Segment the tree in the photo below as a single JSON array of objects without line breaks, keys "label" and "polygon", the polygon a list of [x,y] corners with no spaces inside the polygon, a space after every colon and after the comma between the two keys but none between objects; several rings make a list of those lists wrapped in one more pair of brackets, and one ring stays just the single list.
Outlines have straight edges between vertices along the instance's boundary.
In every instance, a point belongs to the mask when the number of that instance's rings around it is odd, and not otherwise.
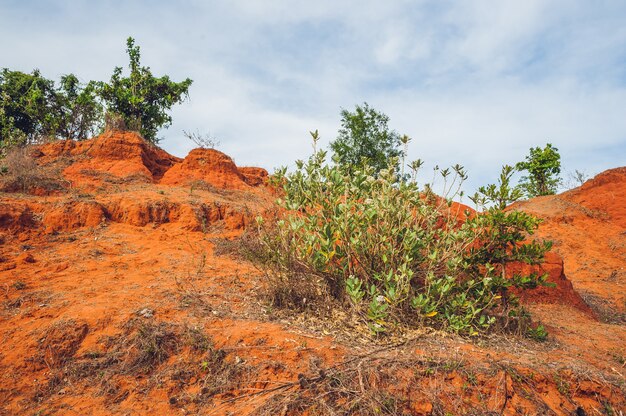
[{"label": "tree", "polygon": [[62,77],[58,88],[52,80],[42,77],[37,69],[30,74],[3,69],[0,75],[0,148],[7,149],[12,146],[39,142],[43,137],[81,140],[93,135],[98,129],[102,119],[102,108],[96,94],[95,83],[90,82],[84,87],[75,75],[71,74]]},{"label": "tree", "polygon": [[560,159],[560,155],[557,148],[548,143],[545,148],[541,149],[540,147],[531,148],[530,152],[525,161],[517,163],[515,168],[519,171],[528,171],[528,176],[521,177],[519,187],[529,198],[537,196],[550,195],[555,194],[559,185],[561,180],[559,176],[561,168]]},{"label": "tree", "polygon": [[100,94],[107,106],[108,111],[116,113],[122,116],[127,126],[139,130],[146,140],[154,143],[158,143],[157,132],[162,127],[167,127],[171,126],[172,119],[168,112],[173,105],[183,102],[188,95],[188,90],[193,81],[188,78],[178,83],[170,80],[167,75],[157,78],[152,75],[149,67],[141,67],[140,62],[140,47],[136,46],[133,37],[128,37],[127,42],[127,51],[129,58],[130,77],[122,77],[122,67],[116,67],[109,83],[99,83]]},{"label": "tree", "polygon": [[55,117],[54,104],[56,100],[56,93],[54,89],[54,82],[41,76],[40,72],[36,70],[29,74],[4,68],[0,74],[0,146],[4,148],[13,145],[35,142],[44,136],[54,133],[58,121]]},{"label": "tree", "polygon": [[526,212],[515,210],[506,210],[508,204],[519,200],[522,195],[520,188],[512,187],[510,182],[515,170],[512,166],[504,165],[498,183],[480,187],[477,194],[469,198],[477,204],[477,208],[482,208],[482,213],[468,219],[466,224],[471,229],[481,230],[479,236],[472,245],[466,258],[469,270],[476,274],[485,269],[493,280],[492,285],[500,291],[500,300],[503,310],[507,315],[506,327],[509,317],[521,318],[517,297],[510,293],[509,288],[532,289],[538,286],[554,286],[547,281],[547,274],[540,275],[536,273],[524,274],[516,273],[508,277],[507,268],[510,263],[542,264],[544,256],[552,247],[553,242],[530,240],[542,220]]},{"label": "tree", "polygon": [[69,74],[61,78],[60,86],[57,90],[56,105],[59,114],[60,124],[58,128],[57,135],[64,139],[83,140],[92,137],[102,128],[103,112],[103,108],[97,97],[97,85],[93,80],[83,86],[75,75]]},{"label": "tree", "polygon": [[342,108],[341,114],[342,122],[337,139],[330,144],[336,162],[343,165],[360,165],[365,158],[368,164],[372,166],[376,173],[388,167],[390,158],[396,158],[402,155],[400,148],[401,138],[397,132],[389,130],[388,125],[389,117],[372,108],[365,102],[362,106],[356,105],[354,113]]},{"label": "tree", "polygon": [[564,186],[568,189],[572,189],[576,187],[582,186],[586,181],[590,179],[588,174],[586,172],[577,170],[568,174],[568,179]]}]

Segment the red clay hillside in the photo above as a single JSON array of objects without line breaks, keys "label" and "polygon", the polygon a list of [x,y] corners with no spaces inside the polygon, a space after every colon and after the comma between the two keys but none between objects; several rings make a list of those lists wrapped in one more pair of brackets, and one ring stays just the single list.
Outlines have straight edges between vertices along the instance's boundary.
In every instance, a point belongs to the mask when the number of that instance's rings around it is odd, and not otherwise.
[{"label": "red clay hillside", "polygon": [[275,313],[267,308],[261,296],[267,281],[259,270],[235,250],[255,217],[275,209],[265,169],[237,167],[231,158],[217,150],[195,149],[182,160],[128,132],[110,131],[89,141],[59,141],[40,146],[31,152],[40,168],[58,175],[56,188],[0,193],[0,415],[150,415],[183,414],[248,415],[333,414],[319,405],[322,397],[333,397],[336,403],[353,403],[343,414],[445,415],[450,414],[558,415],[621,415],[626,411],[626,167],[602,173],[579,188],[554,196],[536,198],[512,206],[544,218],[538,234],[556,242],[543,267],[557,287],[541,289],[522,298],[534,316],[550,331],[549,341],[542,343],[513,336],[459,337],[429,329],[378,344],[356,330],[312,317]]}]

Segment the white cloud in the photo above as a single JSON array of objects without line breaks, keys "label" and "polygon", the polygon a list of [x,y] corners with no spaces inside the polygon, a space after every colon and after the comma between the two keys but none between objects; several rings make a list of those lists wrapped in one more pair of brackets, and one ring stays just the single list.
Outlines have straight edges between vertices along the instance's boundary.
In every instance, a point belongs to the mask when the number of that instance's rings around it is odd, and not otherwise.
[{"label": "white cloud", "polygon": [[391,126],[414,137],[412,154],[442,165],[459,162],[469,167],[473,185],[493,178],[501,163],[512,163],[524,157],[529,147],[552,141],[562,152],[565,172],[580,168],[592,173],[626,163],[626,71],[623,66],[626,61],[626,2],[607,0],[593,4],[582,1],[412,1],[287,1],[219,0],[176,2],[13,2],[0,4],[0,66],[27,71],[37,67],[52,79],[71,71],[86,79],[107,79],[113,67],[125,64],[125,38],[132,34],[142,49],[142,60],[156,75],[167,74],[176,80],[192,77],[191,101],[173,109],[173,127],[162,132],[164,148],[181,156],[191,147],[182,136],[182,129],[209,131],[221,139],[223,149],[243,165],[258,164],[268,168],[290,163],[310,152],[308,130],[319,128],[325,144],[335,136],[339,123],[339,109],[366,101],[391,117]]}]

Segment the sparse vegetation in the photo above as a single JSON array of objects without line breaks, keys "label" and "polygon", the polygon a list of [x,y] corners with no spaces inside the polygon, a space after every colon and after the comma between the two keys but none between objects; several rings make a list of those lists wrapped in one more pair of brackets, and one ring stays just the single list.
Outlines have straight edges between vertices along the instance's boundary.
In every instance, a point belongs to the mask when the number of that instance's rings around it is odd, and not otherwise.
[{"label": "sparse vegetation", "polygon": [[165,323],[155,323],[138,318],[128,322],[125,329],[128,337],[126,339],[127,347],[131,352],[123,370],[127,373],[137,374],[150,372],[158,365],[166,361],[170,355],[177,351],[179,347],[179,336],[175,328]]},{"label": "sparse vegetation", "polygon": [[[98,348],[75,356],[80,341],[86,335],[86,326],[70,321],[63,321],[51,327],[46,334],[47,346],[36,358],[37,362],[45,359],[51,373],[48,382],[38,389],[34,398],[36,402],[42,402],[69,384],[93,388],[92,395],[104,396],[106,403],[118,403],[126,399],[131,391],[121,380],[125,377],[133,377],[136,387],[144,393],[157,386],[157,379],[170,382],[170,406],[179,407],[192,404],[198,407],[210,405],[215,395],[233,390],[245,380],[250,371],[249,366],[230,357],[226,351],[214,347],[212,339],[199,327],[155,321],[151,318],[132,318],[124,324],[120,333],[102,339]],[[178,356],[177,362],[171,366],[162,366],[173,354]],[[71,334],[73,342],[61,342],[69,336],[62,334]],[[187,393],[186,389],[193,385],[194,394]]]},{"label": "sparse vegetation", "polygon": [[600,321],[611,324],[626,324],[626,313],[623,308],[621,308],[610,301],[593,293],[582,291],[581,295],[586,304],[592,309],[599,319]]},{"label": "sparse vegetation", "polygon": [[8,192],[21,192],[26,193],[38,189],[48,192],[62,190],[68,185],[67,181],[64,181],[60,172],[54,166],[40,166],[32,155],[33,149],[29,146],[25,147],[15,147],[10,150],[3,159],[0,159],[0,190]]},{"label": "sparse vegetation", "polygon": [[[347,360],[326,368],[313,365],[307,374],[300,374],[297,381],[256,393],[272,396],[252,414],[258,415],[291,414],[309,414],[324,415],[347,414],[380,415],[419,414],[440,415],[498,415],[510,408],[510,398],[515,396],[520,410],[531,404],[535,414],[552,414],[553,408],[544,391],[537,391],[533,374],[522,368],[517,368],[504,362],[487,360],[478,366],[450,358],[429,355],[417,356],[398,346],[351,357]],[[556,392],[564,398],[569,400],[569,389],[573,379],[555,373],[553,379]],[[237,396],[236,400],[244,400],[255,394]],[[402,374],[402,384],[398,384],[398,374]]]},{"label": "sparse vegetation", "polygon": [[22,290],[26,289],[27,286],[26,283],[20,280],[19,280],[15,282],[14,282],[12,286],[17,290]]},{"label": "sparse vegetation", "polygon": [[198,148],[207,149],[214,149],[220,146],[220,141],[208,133],[203,134],[198,131],[192,132],[183,131],[184,136],[195,144]]},{"label": "sparse vegetation", "polygon": [[577,168],[574,172],[570,172],[566,181],[565,188],[570,189],[581,186],[591,177],[584,171],[579,171]]},{"label": "sparse vegetation", "polygon": [[527,330],[527,334],[529,338],[534,339],[538,341],[544,341],[548,338],[548,333],[543,325],[538,325],[534,328],[532,328],[532,327]]}]

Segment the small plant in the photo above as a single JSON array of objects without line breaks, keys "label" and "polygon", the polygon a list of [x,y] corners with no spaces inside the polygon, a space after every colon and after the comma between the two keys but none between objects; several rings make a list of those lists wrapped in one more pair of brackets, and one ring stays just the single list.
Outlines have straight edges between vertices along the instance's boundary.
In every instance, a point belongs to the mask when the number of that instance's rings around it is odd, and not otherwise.
[{"label": "small plant", "polygon": [[611,351],[611,355],[614,360],[623,367],[626,367],[626,356],[623,351],[616,350],[612,352]]},{"label": "small plant", "polygon": [[214,149],[220,146],[220,141],[208,133],[202,135],[199,131],[193,132],[183,131],[184,136],[188,139],[192,141],[198,148],[207,149]]},{"label": "small plant", "polygon": [[523,176],[518,187],[530,198],[540,196],[555,194],[561,181],[559,176],[561,168],[560,155],[557,148],[548,143],[542,150],[540,147],[531,148],[530,152],[525,161],[516,164],[517,171],[528,171],[528,176]]},{"label": "small plant", "polygon": [[543,341],[547,340],[548,334],[543,325],[539,325],[535,328],[528,328],[527,331],[527,335],[528,337],[537,341],[543,342]]},{"label": "small plant", "polygon": [[526,311],[520,309],[517,298],[508,290],[512,287],[524,290],[533,289],[539,286],[555,286],[546,280],[547,274],[539,275],[532,273],[527,275],[515,274],[511,276],[507,272],[507,264],[519,262],[536,265],[542,263],[545,254],[552,246],[551,241],[527,241],[541,223],[540,219],[522,211],[505,211],[507,205],[521,198],[521,190],[511,186],[511,179],[514,172],[513,167],[506,165],[502,167],[498,183],[479,188],[479,192],[470,198],[483,213],[470,218],[467,222],[472,229],[478,230],[476,241],[468,251],[467,261],[474,274],[478,274],[484,266],[493,280],[491,288],[498,291],[503,321],[503,325],[507,327],[511,320],[516,321],[518,327],[528,323],[529,317]]},{"label": "small plant", "polygon": [[553,377],[557,388],[558,392],[564,396],[570,397],[571,389],[569,382],[561,377],[561,375],[557,373],[555,373]]},{"label": "small plant", "polygon": [[613,407],[610,402],[606,400],[602,400],[601,403],[603,408],[604,414],[608,416],[612,416],[616,415],[615,411]]}]

